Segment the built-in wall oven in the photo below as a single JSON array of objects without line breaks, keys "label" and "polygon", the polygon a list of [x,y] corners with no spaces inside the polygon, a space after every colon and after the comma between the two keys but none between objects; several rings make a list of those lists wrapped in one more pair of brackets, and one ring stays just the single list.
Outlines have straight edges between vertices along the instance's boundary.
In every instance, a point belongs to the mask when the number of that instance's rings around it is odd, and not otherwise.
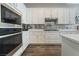
[{"label": "built-in wall oven", "polygon": [[[0,56],[13,55],[22,46],[22,27],[21,27],[21,15],[18,15],[16,12],[13,12],[13,10],[11,10],[8,7],[6,7],[6,5],[2,4],[0,6],[1,7],[1,21],[0,24],[2,24],[2,25],[0,25]],[[5,23],[6,25],[4,25]],[[10,27],[9,25],[11,25]],[[8,26],[6,27],[6,26]],[[2,23],[3,23],[3,24]],[[2,25],[3,25],[3,26]]]},{"label": "built-in wall oven", "polygon": [[4,56],[9,55],[9,56],[14,54],[18,49],[19,48],[21,47],[22,43],[22,33],[20,32],[18,33],[16,33],[12,35],[6,35],[3,37],[4,36],[0,36],[0,56]]},{"label": "built-in wall oven", "polygon": [[1,6],[1,22],[5,23],[16,24],[21,24],[21,16],[15,13],[9,9],[2,5]]}]

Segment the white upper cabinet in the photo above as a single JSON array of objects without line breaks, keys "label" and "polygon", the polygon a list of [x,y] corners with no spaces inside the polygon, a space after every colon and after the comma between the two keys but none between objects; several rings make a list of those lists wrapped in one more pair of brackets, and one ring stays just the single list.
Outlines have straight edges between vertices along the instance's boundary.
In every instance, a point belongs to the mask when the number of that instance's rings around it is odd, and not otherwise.
[{"label": "white upper cabinet", "polygon": [[52,13],[50,12],[52,12],[51,8],[44,8],[44,18],[51,18],[52,17]]},{"label": "white upper cabinet", "polygon": [[51,14],[52,18],[58,18],[58,9],[56,8],[51,8]]},{"label": "white upper cabinet", "polygon": [[72,8],[68,7],[69,8],[65,7],[60,7],[62,8],[29,8],[31,9],[30,12],[30,20],[29,20],[31,24],[44,24],[45,22],[45,18],[58,18],[58,24],[75,24],[75,16],[76,8]]},{"label": "white upper cabinet", "polygon": [[63,13],[63,8],[58,8],[58,24],[64,24]]},{"label": "white upper cabinet", "polygon": [[34,24],[38,24],[38,12],[37,8],[31,8],[31,16],[30,14],[31,18],[31,23]]},{"label": "white upper cabinet", "polygon": [[70,8],[64,8],[63,11],[63,21],[64,19],[63,24],[69,24],[70,22],[69,15],[70,17],[69,12],[70,14],[69,9]]},{"label": "white upper cabinet", "polygon": [[70,24],[71,20],[70,22],[70,8],[58,8],[58,24]]},{"label": "white upper cabinet", "polygon": [[70,8],[70,24],[75,24],[75,20],[76,12],[76,8]]},{"label": "white upper cabinet", "polygon": [[30,8],[31,10],[30,9],[31,15],[30,14],[31,18],[31,24],[44,24],[45,23],[44,18],[44,9],[42,8]]},{"label": "white upper cabinet", "polygon": [[30,14],[31,16],[30,8],[27,8],[26,11],[26,24],[31,24],[31,17]]},{"label": "white upper cabinet", "polygon": [[52,18],[58,18],[58,24],[69,24],[69,8],[45,8],[44,13],[45,17]]},{"label": "white upper cabinet", "polygon": [[45,20],[44,15],[44,8],[38,8],[38,23],[40,24],[44,24],[45,22],[45,21],[44,18]]},{"label": "white upper cabinet", "polygon": [[31,23],[34,24],[45,24],[45,18],[50,18],[51,16],[51,8],[30,8],[31,10],[31,16],[30,14],[31,18]]}]

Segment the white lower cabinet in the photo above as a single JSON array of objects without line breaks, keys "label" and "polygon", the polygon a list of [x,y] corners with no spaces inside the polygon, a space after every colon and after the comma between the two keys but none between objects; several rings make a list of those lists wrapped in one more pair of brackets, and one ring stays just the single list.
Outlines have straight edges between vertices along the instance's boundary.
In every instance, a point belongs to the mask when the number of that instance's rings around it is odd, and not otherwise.
[{"label": "white lower cabinet", "polygon": [[45,41],[45,37],[44,33],[45,35],[44,31],[30,31],[30,43],[39,43],[37,44],[42,43],[46,42]]},{"label": "white lower cabinet", "polygon": [[62,43],[63,41],[62,46],[62,55],[65,56],[79,56],[79,44],[77,43],[74,42],[76,41],[71,41],[74,39],[71,40],[70,38],[62,37]]},{"label": "white lower cabinet", "polygon": [[45,44],[43,43],[52,44],[56,43],[60,44],[61,43],[61,39],[59,35],[59,32],[51,31],[30,31],[30,43],[39,43],[37,44],[41,43]]},{"label": "white lower cabinet", "polygon": [[49,43],[61,43],[61,39],[59,35],[59,32],[57,31],[49,31],[45,32],[45,38],[48,44]]}]

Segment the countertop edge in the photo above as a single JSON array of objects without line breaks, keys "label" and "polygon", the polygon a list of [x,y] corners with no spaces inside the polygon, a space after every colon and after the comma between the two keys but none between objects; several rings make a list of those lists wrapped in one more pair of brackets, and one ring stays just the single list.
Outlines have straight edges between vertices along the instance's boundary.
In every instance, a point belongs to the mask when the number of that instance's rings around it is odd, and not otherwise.
[{"label": "countertop edge", "polygon": [[75,40],[76,38],[75,39],[69,36],[68,37],[66,33],[66,35],[64,34],[60,34],[61,37],[67,38],[67,40],[71,40],[73,42],[77,44],[79,44],[79,40]]}]

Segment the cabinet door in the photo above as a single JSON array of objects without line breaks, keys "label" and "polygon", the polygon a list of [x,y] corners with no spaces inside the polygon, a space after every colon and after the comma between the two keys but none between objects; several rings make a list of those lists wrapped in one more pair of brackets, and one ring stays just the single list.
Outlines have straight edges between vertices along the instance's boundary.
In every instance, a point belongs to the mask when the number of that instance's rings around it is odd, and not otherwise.
[{"label": "cabinet door", "polygon": [[45,32],[43,31],[39,31],[37,32],[38,36],[37,39],[39,43],[46,43],[45,34]]},{"label": "cabinet door", "polygon": [[75,18],[76,14],[75,16],[76,10],[76,8],[70,8],[70,24],[75,24]]},{"label": "cabinet door", "polygon": [[61,43],[61,39],[58,32],[45,32],[45,38],[48,44],[49,43]]},{"label": "cabinet door", "polygon": [[27,22],[25,23],[30,24],[32,24],[32,19],[31,8],[27,8],[26,14],[27,16],[26,15],[26,20]]},{"label": "cabinet door", "polygon": [[38,18],[38,24],[44,24],[45,23],[44,19],[45,21],[44,14],[44,8],[38,8],[38,16],[37,14]]},{"label": "cabinet door", "polygon": [[29,31],[29,37],[30,43],[36,42],[36,38],[37,40],[36,35],[33,31]]},{"label": "cabinet door", "polygon": [[51,9],[52,11],[51,12],[52,18],[58,18],[58,13],[57,15],[58,11],[57,8],[53,8]]},{"label": "cabinet door", "polygon": [[63,24],[64,20],[63,19],[63,8],[58,8],[58,24]]},{"label": "cabinet door", "polygon": [[69,13],[69,11],[70,13],[69,8],[64,8],[63,11],[63,21],[64,19],[63,24],[69,24],[70,20],[69,18],[70,17]]},{"label": "cabinet door", "polygon": [[44,24],[44,9],[42,8],[31,8],[30,12],[31,10],[31,16],[30,14],[31,18],[31,23],[34,24]]},{"label": "cabinet door", "polygon": [[29,35],[29,32],[27,31],[22,31],[22,36],[23,42],[26,46],[27,45],[30,43]]},{"label": "cabinet door", "polygon": [[30,14],[31,18],[31,23],[34,24],[38,24],[38,18],[37,14],[38,16],[38,12],[37,8],[31,8],[31,16]]},{"label": "cabinet door", "polygon": [[30,43],[46,43],[44,32],[45,31],[30,31]]},{"label": "cabinet door", "polygon": [[70,12],[69,8],[58,8],[58,24],[69,24],[70,22]]},{"label": "cabinet door", "polygon": [[44,18],[51,18],[52,17],[51,14],[51,8],[44,8]]}]

